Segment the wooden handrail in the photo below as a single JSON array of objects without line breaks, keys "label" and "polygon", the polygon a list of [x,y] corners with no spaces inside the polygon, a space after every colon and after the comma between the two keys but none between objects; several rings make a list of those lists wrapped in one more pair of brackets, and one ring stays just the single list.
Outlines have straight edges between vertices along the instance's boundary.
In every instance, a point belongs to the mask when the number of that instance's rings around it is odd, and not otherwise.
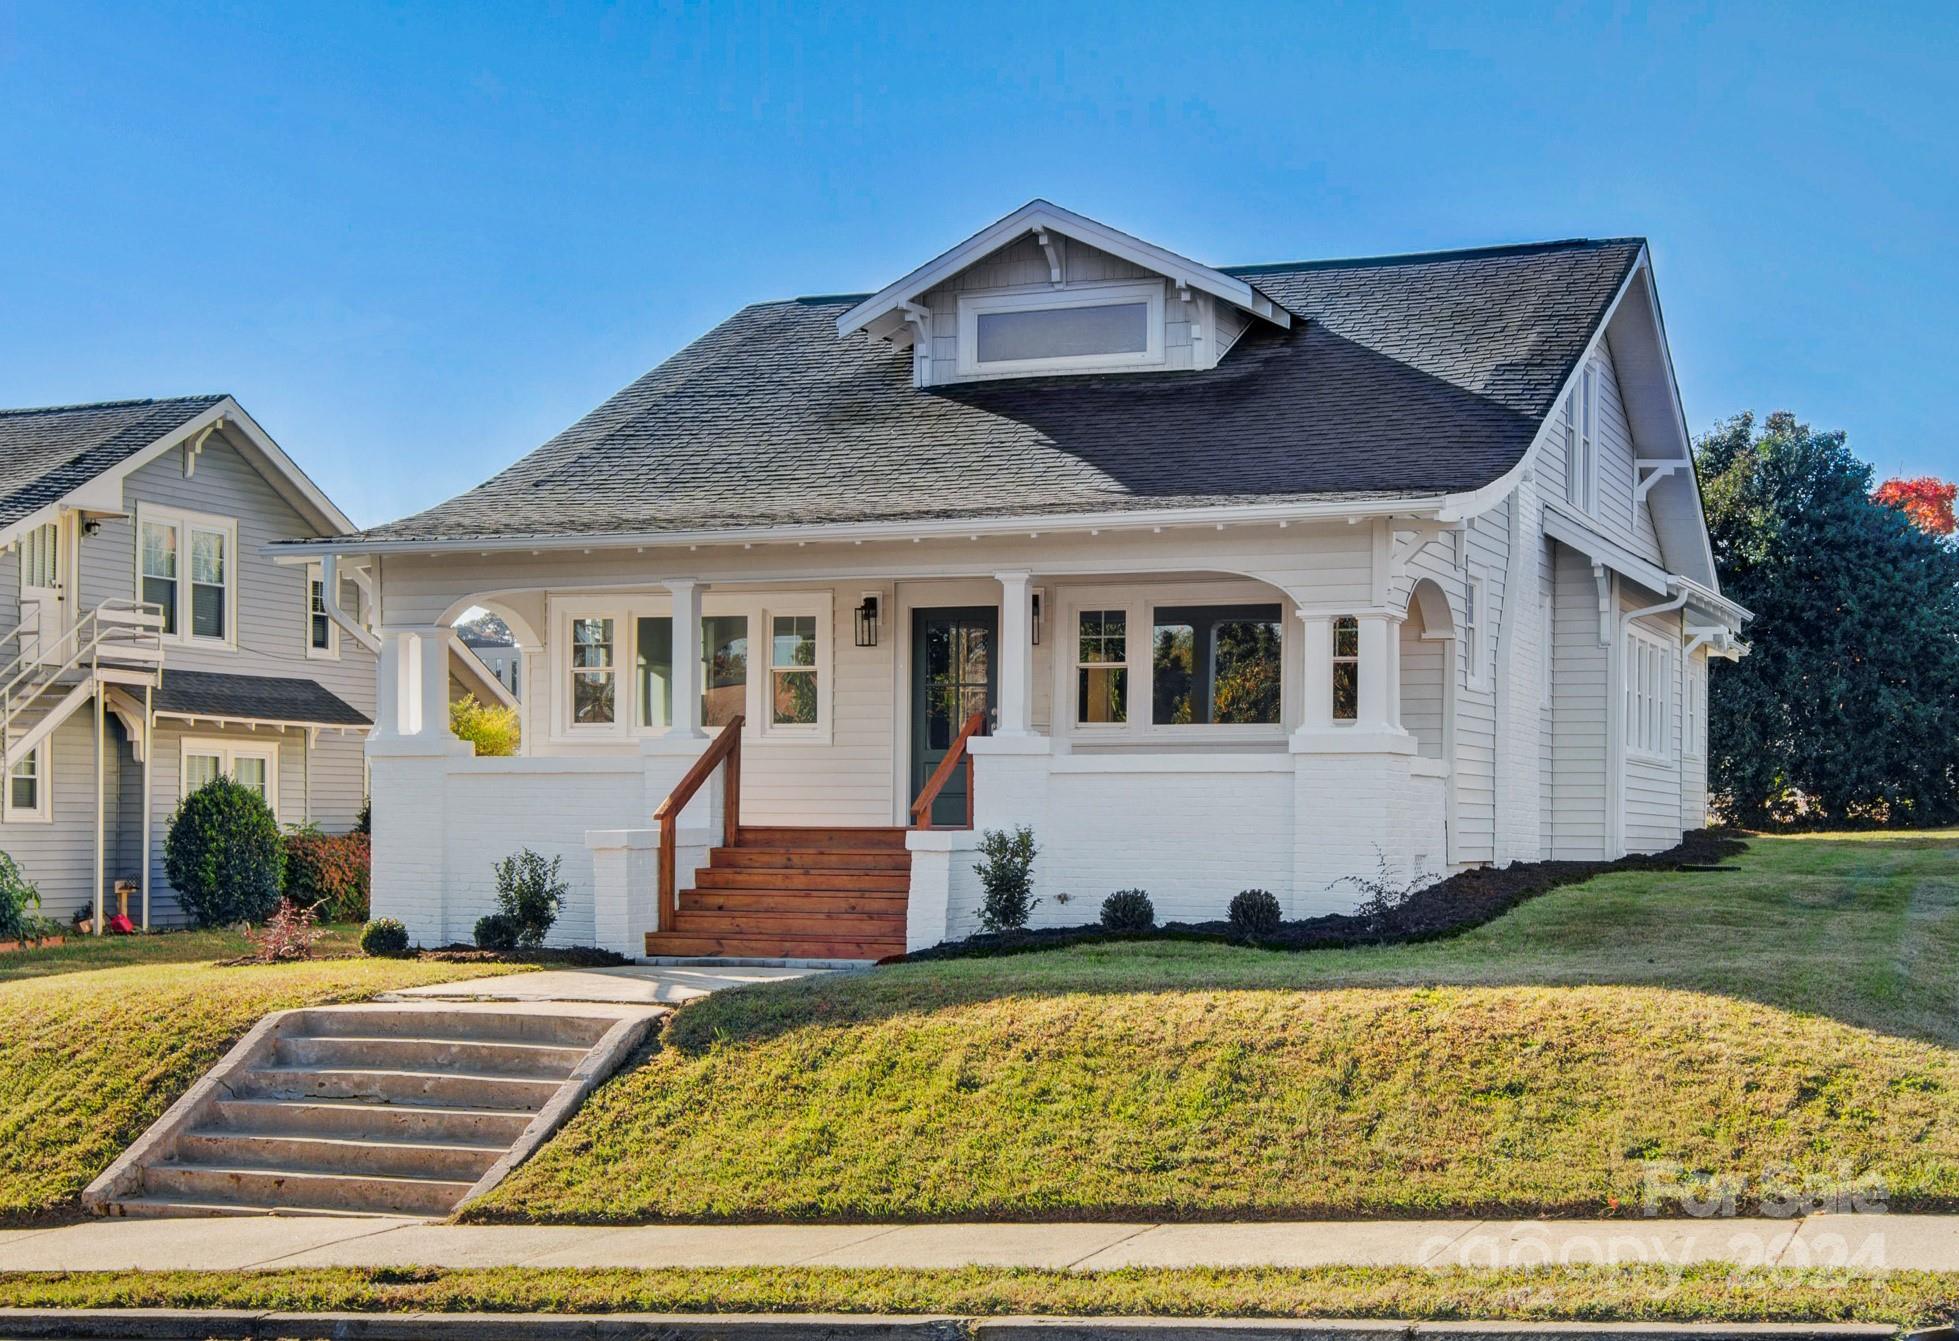
[{"label": "wooden handrail", "polygon": [[972,736],[986,732],[987,713],[982,710],[972,714],[967,718],[942,759],[919,793],[911,808],[912,827],[922,829],[935,827],[930,821],[931,810],[944,786],[963,759],[966,769],[966,813],[964,827],[970,829],[973,825],[974,785],[974,770],[973,757],[967,747]]},{"label": "wooden handrail", "polygon": [[723,728],[652,814],[659,827],[659,891],[655,930],[664,931],[671,929],[677,902],[675,854],[679,817],[716,768],[724,763],[723,846],[736,846],[739,833],[740,747],[744,716],[736,715]]}]

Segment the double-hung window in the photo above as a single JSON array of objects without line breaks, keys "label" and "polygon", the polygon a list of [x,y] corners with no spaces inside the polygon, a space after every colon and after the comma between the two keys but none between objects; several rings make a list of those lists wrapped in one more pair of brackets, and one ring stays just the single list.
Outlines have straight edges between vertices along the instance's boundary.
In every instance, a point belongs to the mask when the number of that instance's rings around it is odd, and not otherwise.
[{"label": "double-hung window", "polygon": [[48,821],[51,817],[50,789],[46,762],[51,752],[48,743],[44,742],[15,764],[8,779],[8,821]]},{"label": "double-hung window", "polygon": [[1358,719],[1359,667],[1359,625],[1356,616],[1340,616],[1332,621],[1332,719],[1337,722],[1351,722]]},{"label": "double-hung window", "polygon": [[770,679],[770,725],[776,727],[814,727],[818,722],[817,619],[813,614],[778,614],[772,616]]},{"label": "double-hung window", "polygon": [[1627,749],[1633,754],[1663,760],[1670,755],[1668,735],[1673,652],[1663,641],[1636,629],[1629,632],[1625,653],[1625,686],[1624,705]]},{"label": "double-hung window", "polygon": [[616,621],[608,617],[574,617],[570,622],[571,680],[570,719],[573,727],[611,727],[616,721],[617,673],[615,635]]},{"label": "double-hung window", "polygon": [[215,738],[188,738],[183,741],[181,754],[182,794],[186,796],[219,777],[227,777],[257,793],[276,814],[278,802],[278,745],[270,742],[237,742]]},{"label": "double-hung window", "polygon": [[315,565],[307,570],[306,650],[309,658],[336,658],[338,654],[338,629],[327,611],[325,588],[321,569]]},{"label": "double-hung window", "polygon": [[1684,755],[1697,758],[1703,755],[1702,736],[1706,719],[1706,662],[1697,660],[1688,662],[1685,678],[1685,691],[1683,701],[1682,748]]},{"label": "double-hung window", "polygon": [[237,548],[236,520],[170,511],[138,505],[137,577],[141,599],[161,607],[164,635],[185,643],[235,646],[235,559]]},{"label": "double-hung window", "polygon": [[1588,362],[1567,396],[1562,413],[1561,427],[1565,445],[1567,502],[1589,514],[1596,512],[1598,477],[1597,446],[1597,417],[1598,377],[1595,365]]},{"label": "double-hung window", "polygon": [[1078,618],[1077,675],[1077,723],[1083,725],[1110,725],[1127,723],[1127,612],[1122,609],[1081,610]]},{"label": "double-hung window", "polygon": [[1463,640],[1468,688],[1480,690],[1487,688],[1489,675],[1486,641],[1486,585],[1483,576],[1473,574],[1466,583],[1463,625]]}]

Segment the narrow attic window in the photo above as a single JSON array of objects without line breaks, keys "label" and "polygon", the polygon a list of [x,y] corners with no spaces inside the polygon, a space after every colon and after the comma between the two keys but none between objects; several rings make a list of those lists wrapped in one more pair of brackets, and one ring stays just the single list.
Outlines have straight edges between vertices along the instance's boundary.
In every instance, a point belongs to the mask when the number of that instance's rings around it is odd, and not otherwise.
[{"label": "narrow attic window", "polygon": [[963,373],[1062,372],[1163,362],[1163,285],[1158,282],[1061,290],[960,295],[959,306],[958,369]]}]

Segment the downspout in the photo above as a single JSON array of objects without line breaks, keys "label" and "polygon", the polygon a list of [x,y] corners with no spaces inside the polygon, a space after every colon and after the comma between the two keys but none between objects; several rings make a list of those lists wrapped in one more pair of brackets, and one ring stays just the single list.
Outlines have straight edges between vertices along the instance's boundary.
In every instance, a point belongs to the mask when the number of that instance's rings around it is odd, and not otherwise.
[{"label": "downspout", "polygon": [[381,650],[381,640],[364,627],[341,606],[337,568],[338,555],[329,552],[320,556],[323,610],[333,622],[371,652],[378,654]]},{"label": "downspout", "polygon": [[1609,734],[1608,751],[1611,767],[1608,779],[1608,860],[1626,855],[1624,836],[1625,822],[1624,808],[1626,763],[1625,722],[1626,659],[1625,652],[1628,631],[1633,620],[1682,609],[1689,599],[1684,588],[1678,595],[1661,603],[1628,611],[1620,615],[1609,657],[1608,683],[1609,687],[1608,710]]}]

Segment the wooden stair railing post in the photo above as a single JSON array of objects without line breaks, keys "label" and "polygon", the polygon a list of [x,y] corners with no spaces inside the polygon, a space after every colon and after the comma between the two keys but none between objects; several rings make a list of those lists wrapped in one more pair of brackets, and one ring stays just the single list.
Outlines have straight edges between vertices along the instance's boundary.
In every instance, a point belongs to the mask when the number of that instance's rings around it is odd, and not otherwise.
[{"label": "wooden stair railing post", "polygon": [[946,783],[963,762],[967,781],[965,828],[973,827],[974,816],[975,762],[967,744],[974,735],[984,733],[987,722],[987,712],[981,711],[972,714],[967,718],[945,754],[925,784],[911,808],[912,828],[933,829],[930,817],[932,808]]},{"label": "wooden stair railing post", "polygon": [[724,765],[724,790],[723,840],[726,847],[737,844],[739,825],[740,746],[744,717],[738,714],[726,724],[652,814],[660,833],[658,902],[655,929],[662,932],[672,928],[677,902],[676,850],[678,818],[717,766]]}]

